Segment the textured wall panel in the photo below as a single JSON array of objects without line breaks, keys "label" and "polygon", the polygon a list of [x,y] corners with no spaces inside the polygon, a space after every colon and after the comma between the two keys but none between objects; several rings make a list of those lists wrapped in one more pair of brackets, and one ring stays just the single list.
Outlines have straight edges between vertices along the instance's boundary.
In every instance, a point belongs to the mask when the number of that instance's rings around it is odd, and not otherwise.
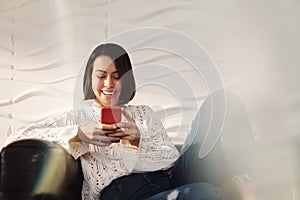
[{"label": "textured wall panel", "polygon": [[[299,199],[299,141],[300,106],[299,87],[299,65],[300,5],[298,1],[244,1],[230,0],[226,1],[170,0],[131,0],[127,1],[117,0],[73,0],[1,0],[0,6],[0,147],[2,147],[7,136],[19,126],[43,119],[51,114],[72,108],[82,99],[81,88],[82,71],[89,54],[96,45],[112,37],[130,30],[142,27],[158,27],[171,29],[190,38],[206,49],[209,56],[216,63],[226,89],[233,91],[240,96],[247,108],[255,137],[259,154],[258,173],[256,178],[259,198],[264,200]],[[200,106],[208,91],[203,77],[209,65],[208,56],[198,57],[202,74],[195,73],[195,67],[180,56],[167,51],[156,49],[135,49],[130,52],[138,82],[137,96],[132,103],[149,104],[158,113],[174,142],[182,143],[195,113],[195,105]],[[154,34],[146,37],[137,37],[135,43],[139,45],[150,45],[167,37],[158,38]],[[175,92],[162,83],[163,80],[178,80],[178,88],[184,91],[184,86],[191,88],[191,92]],[[123,41],[125,45],[131,41]],[[186,103],[182,108],[182,102]]]}]

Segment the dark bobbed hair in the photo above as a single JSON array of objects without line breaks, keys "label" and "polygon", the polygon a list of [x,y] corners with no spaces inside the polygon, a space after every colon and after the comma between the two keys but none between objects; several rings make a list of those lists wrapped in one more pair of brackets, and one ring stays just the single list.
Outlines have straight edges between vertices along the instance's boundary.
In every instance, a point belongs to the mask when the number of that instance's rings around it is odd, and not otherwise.
[{"label": "dark bobbed hair", "polygon": [[91,54],[88,60],[85,70],[83,85],[84,100],[95,99],[95,96],[92,87],[92,74],[93,70],[94,62],[99,56],[107,56],[111,58],[114,62],[117,71],[120,77],[122,87],[120,95],[118,102],[118,106],[119,105],[127,104],[130,100],[132,100],[135,95],[136,88],[133,74],[132,69],[132,65],[128,54],[124,48],[117,44],[111,43],[107,43],[105,44],[101,44],[96,47]]}]

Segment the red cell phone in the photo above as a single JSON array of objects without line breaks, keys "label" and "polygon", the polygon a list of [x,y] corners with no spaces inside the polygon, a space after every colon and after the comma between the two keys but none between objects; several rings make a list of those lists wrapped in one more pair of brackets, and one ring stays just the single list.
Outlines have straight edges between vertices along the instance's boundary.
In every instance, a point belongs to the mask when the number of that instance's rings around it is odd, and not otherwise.
[{"label": "red cell phone", "polygon": [[113,107],[105,106],[101,108],[100,117],[100,122],[104,124],[114,124],[120,122],[121,122],[121,114],[122,112],[120,107]]}]

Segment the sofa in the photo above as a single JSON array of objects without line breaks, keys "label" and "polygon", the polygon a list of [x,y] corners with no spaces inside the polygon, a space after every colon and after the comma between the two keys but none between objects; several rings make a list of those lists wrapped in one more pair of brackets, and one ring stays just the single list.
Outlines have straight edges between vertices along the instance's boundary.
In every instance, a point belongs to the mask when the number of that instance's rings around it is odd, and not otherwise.
[{"label": "sofa", "polygon": [[[82,170],[80,160],[76,160],[70,155],[59,145],[55,143],[47,141],[34,139],[27,139],[14,142],[2,149],[1,154],[0,177],[0,200],[80,200],[83,180]],[[133,199],[131,194],[135,194],[134,199],[142,199],[137,195],[143,195],[142,184],[140,188],[132,188],[136,190],[129,192],[127,189],[128,182],[137,181],[140,179],[139,174],[132,174],[130,181],[125,177],[121,177],[113,182],[102,191],[101,199],[111,199],[110,195],[112,191],[116,192],[114,188],[118,188],[122,192],[118,195],[124,197],[120,199]],[[230,180],[229,174],[223,174],[221,186],[222,190],[232,199],[240,199],[240,195]],[[211,162],[208,157],[208,162]]]}]

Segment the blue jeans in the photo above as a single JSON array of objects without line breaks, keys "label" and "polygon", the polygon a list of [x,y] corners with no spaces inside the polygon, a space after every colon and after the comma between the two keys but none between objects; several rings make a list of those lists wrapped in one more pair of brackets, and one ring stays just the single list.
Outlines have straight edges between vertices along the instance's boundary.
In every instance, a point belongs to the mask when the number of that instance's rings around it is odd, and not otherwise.
[{"label": "blue jeans", "polygon": [[[248,164],[254,161],[251,159],[245,159],[245,154],[240,155],[236,155],[234,146],[241,144],[245,146],[244,140],[247,141],[247,146],[252,137],[251,129],[245,108],[239,99],[233,93],[226,93],[226,101],[222,98],[225,93],[219,92],[215,92],[205,100],[193,121],[191,130],[182,148],[179,159],[175,163],[173,168],[166,171],[150,172],[138,174],[134,174],[116,179],[102,191],[101,199],[147,199],[151,200],[158,199],[167,199],[167,197],[175,199],[209,199],[213,200],[240,199],[240,195],[232,181],[232,174],[237,173],[245,173],[243,170],[246,162]],[[224,115],[224,108],[226,108],[226,115]],[[236,141],[235,138],[242,138]]]},{"label": "blue jeans", "polygon": [[177,187],[163,192],[161,192],[146,199],[149,200],[164,200],[162,199],[169,200],[220,200],[228,200],[228,199],[223,193],[220,189],[211,184],[205,183],[190,183],[192,184],[188,184]]}]

